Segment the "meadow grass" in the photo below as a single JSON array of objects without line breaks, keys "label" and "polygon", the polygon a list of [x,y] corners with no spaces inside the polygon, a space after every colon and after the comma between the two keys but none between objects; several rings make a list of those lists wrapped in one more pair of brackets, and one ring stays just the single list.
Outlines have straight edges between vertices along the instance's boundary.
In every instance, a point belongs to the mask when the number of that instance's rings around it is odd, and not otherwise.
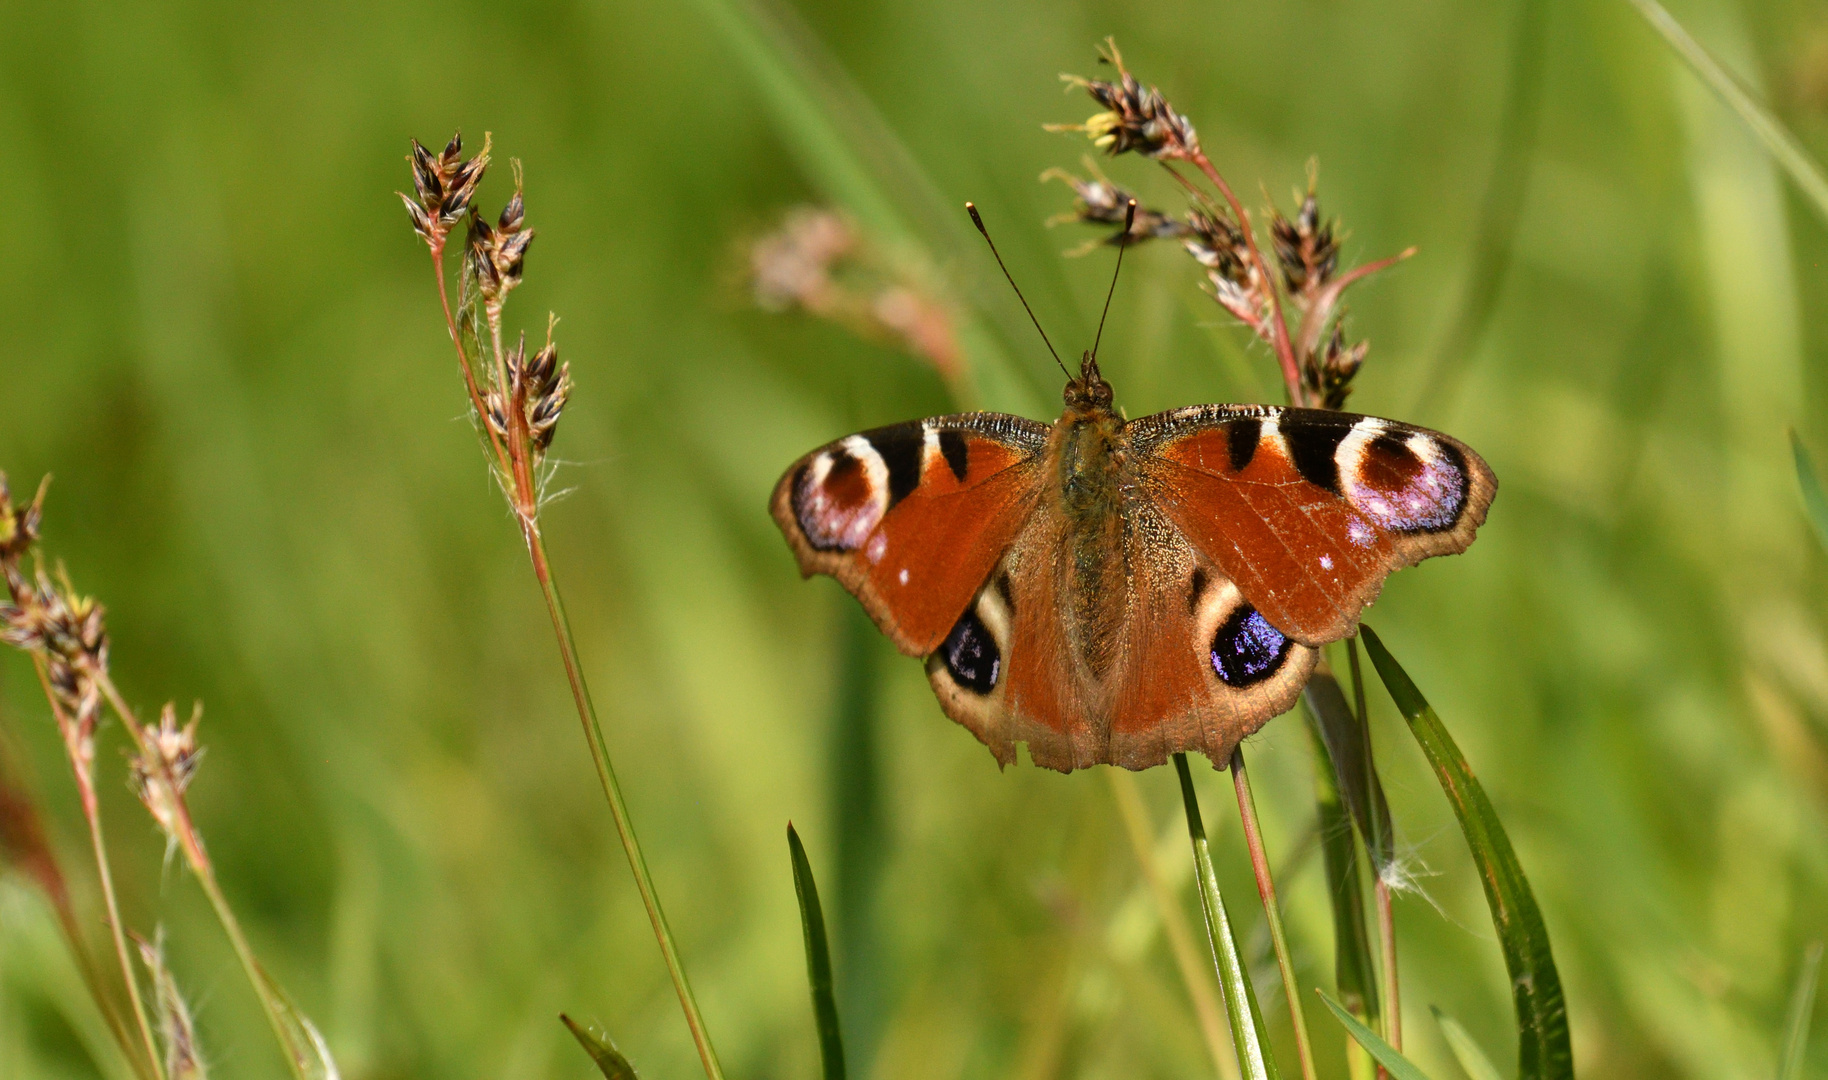
[{"label": "meadow grass", "polygon": [[[511,132],[548,234],[519,309],[559,308],[579,390],[556,451],[569,497],[544,511],[578,641],[647,851],[720,1052],[733,1075],[812,1075],[820,1066],[782,824],[801,822],[814,866],[833,865],[834,993],[859,1075],[1193,1075],[1216,1067],[1109,786],[991,764],[933,709],[917,669],[855,629],[837,589],[798,583],[759,507],[780,466],[833,434],[971,402],[1043,416],[1049,378],[951,206],[976,198],[1048,325],[1089,341],[1107,273],[1040,226],[1068,196],[1030,179],[1080,152],[1036,123],[1083,115],[1048,84],[1114,31],[1241,178],[1280,197],[1316,153],[1355,259],[1418,244],[1422,253],[1354,297],[1354,326],[1378,344],[1352,407],[1443,427],[1485,453],[1506,484],[1479,546],[1395,579],[1373,616],[1473,763],[1517,850],[1556,945],[1581,1072],[1617,1076],[1808,1074],[1797,969],[1822,924],[1828,707],[1822,552],[1807,533],[1786,427],[1819,452],[1822,229],[1757,143],[1627,4],[1458,10],[1411,2],[1326,10],[1231,7],[783,9],[707,0],[690,8],[455,8],[431,23],[383,10],[120,10],[106,26],[57,9],[23,12],[7,51],[1,180],[26,258],[0,269],[12,305],[0,458],[15,478],[59,473],[46,543],[109,608],[123,699],[206,698],[210,754],[190,799],[248,946],[320,1025],[346,1076],[575,1075],[591,1067],[554,1013],[598,1023],[648,1076],[690,1075],[699,1061],[566,715],[574,709],[515,531],[484,482],[423,272],[388,204],[403,134],[455,126]],[[1401,951],[1406,1055],[1435,1078],[1460,1067],[1437,1003],[1498,1062],[1515,1038],[1511,990],[1457,823],[1393,708],[1369,694],[1369,724],[1396,828],[1390,857],[1420,878],[1390,903]],[[968,385],[841,328],[756,314],[728,280],[739,240],[800,201],[840,204],[883,245],[885,265],[948,299],[972,373]],[[165,959],[220,1074],[281,1075],[263,1011],[201,890],[163,867],[164,841],[121,782],[122,727],[102,729],[97,786],[126,926],[166,926]],[[1127,266],[1102,353],[1131,415],[1198,400],[1274,398],[1277,365],[1199,296],[1180,253],[1140,248]],[[15,873],[0,883],[0,1072],[25,1076],[125,1075],[40,892]],[[1297,979],[1332,985],[1334,925],[1307,738],[1285,717],[1250,745],[1251,771]],[[1762,6],[1675,12],[1818,155],[1827,129],[1811,13]],[[108,955],[82,809],[31,666],[9,657],[2,706],[83,921]],[[1212,860],[1277,1060],[1297,1060],[1275,960],[1241,828],[1209,812]],[[1176,786],[1161,769],[1136,779],[1163,867],[1187,863]],[[1315,1061],[1337,1075],[1346,1035],[1310,1006]],[[1210,809],[1234,801],[1203,769],[1189,781]],[[1201,913],[1190,874],[1168,883],[1187,917]]]}]

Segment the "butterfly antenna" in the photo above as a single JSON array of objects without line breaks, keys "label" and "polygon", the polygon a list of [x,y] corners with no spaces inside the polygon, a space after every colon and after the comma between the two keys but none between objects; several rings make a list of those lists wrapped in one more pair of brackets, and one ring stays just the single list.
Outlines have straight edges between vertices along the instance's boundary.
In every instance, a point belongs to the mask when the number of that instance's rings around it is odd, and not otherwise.
[{"label": "butterfly antenna", "polygon": [[1099,345],[1123,259],[1123,255],[1130,242],[1130,234],[1137,208],[1136,200],[1132,198],[1127,201],[1124,231],[1120,235],[1116,265],[1107,295],[1091,354],[1092,360],[1096,360]]},{"label": "butterfly antenna", "polygon": [[1059,357],[1034,313],[1007,268],[989,235],[976,207],[972,202],[967,202],[965,206],[974,224],[989,246],[999,266],[1050,352],[1057,364],[1070,381],[1073,377]]}]

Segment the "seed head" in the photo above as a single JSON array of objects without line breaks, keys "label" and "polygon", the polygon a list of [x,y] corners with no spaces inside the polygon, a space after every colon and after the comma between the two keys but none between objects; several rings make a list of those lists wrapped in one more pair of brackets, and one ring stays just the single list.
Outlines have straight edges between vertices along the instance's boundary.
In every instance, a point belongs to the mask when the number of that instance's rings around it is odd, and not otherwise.
[{"label": "seed head", "polygon": [[1314,398],[1325,408],[1335,410],[1341,409],[1352,390],[1351,383],[1361,367],[1368,352],[1369,342],[1363,341],[1347,346],[1342,326],[1337,322],[1319,358],[1310,357],[1303,373],[1305,382]]},{"label": "seed head", "polygon": [[1339,246],[1335,234],[1336,222],[1322,220],[1315,193],[1311,186],[1293,220],[1283,217],[1279,211],[1272,211],[1271,234],[1276,255],[1288,292],[1300,302],[1305,296],[1321,289],[1332,277],[1338,266]]},{"label": "seed head", "polygon": [[749,253],[749,266],[755,302],[765,310],[779,312],[797,306],[817,315],[829,315],[840,297],[832,275],[838,263],[855,253],[860,241],[853,226],[841,214],[820,207],[798,207],[788,213],[780,228],[755,243]]},{"label": "seed head", "polygon": [[180,729],[174,706],[168,702],[162,709],[157,729],[146,731],[146,747],[129,763],[132,788],[168,835],[174,832],[176,817],[176,800],[182,796],[194,776],[203,752],[196,739],[196,731],[201,715],[201,705],[195,707],[191,720]]},{"label": "seed head", "polygon": [[50,477],[45,477],[32,503],[21,507],[14,505],[4,472],[0,472],[0,562],[12,563],[20,558],[37,542],[42,515],[42,506]]},{"label": "seed head", "polygon": [[1188,118],[1174,110],[1156,87],[1143,87],[1127,70],[1113,40],[1108,38],[1100,58],[1116,67],[1119,77],[1116,82],[1092,80],[1064,73],[1062,80],[1085,91],[1105,109],[1079,125],[1049,125],[1049,131],[1083,131],[1097,147],[1114,156],[1131,150],[1150,158],[1183,158],[1198,150],[1198,137]]},{"label": "seed head", "polygon": [[1188,225],[1163,212],[1139,206],[1128,232],[1121,228],[1125,220],[1128,204],[1135,198],[1132,193],[1112,183],[1098,172],[1090,158],[1084,161],[1092,177],[1084,180],[1062,169],[1051,168],[1041,174],[1042,182],[1055,178],[1068,185],[1075,193],[1074,209],[1049,220],[1048,224],[1076,222],[1119,226],[1118,230],[1102,243],[1116,246],[1125,246],[1150,239],[1183,237],[1189,232]]},{"label": "seed head", "polygon": [[[556,427],[573,387],[569,374],[569,365],[558,360],[556,345],[550,337],[556,320],[549,320],[546,345],[530,359],[526,358],[524,334],[505,358],[511,399],[520,408],[536,462],[545,455],[555,435]],[[483,393],[487,414],[486,421],[499,438],[505,441],[510,438],[507,421],[509,414],[497,390],[490,388]]]},{"label": "seed head", "polygon": [[441,154],[435,155],[414,138],[410,158],[416,197],[398,193],[406,206],[416,231],[435,249],[440,249],[451,227],[462,218],[473,202],[476,190],[490,160],[490,140],[486,134],[483,150],[467,161],[461,159],[461,133],[453,136]]},{"label": "seed head", "polygon": [[525,255],[536,232],[524,226],[524,205],[520,165],[515,161],[516,193],[499,216],[495,225],[491,226],[472,205],[470,209],[468,237],[466,245],[466,267],[474,277],[478,291],[485,304],[499,306],[522,278]]},{"label": "seed head", "polygon": [[1184,247],[1208,272],[1208,278],[1220,303],[1240,318],[1255,325],[1269,305],[1266,284],[1248,245],[1243,229],[1219,211],[1196,208],[1189,212],[1187,222],[1188,234],[1183,240]]}]

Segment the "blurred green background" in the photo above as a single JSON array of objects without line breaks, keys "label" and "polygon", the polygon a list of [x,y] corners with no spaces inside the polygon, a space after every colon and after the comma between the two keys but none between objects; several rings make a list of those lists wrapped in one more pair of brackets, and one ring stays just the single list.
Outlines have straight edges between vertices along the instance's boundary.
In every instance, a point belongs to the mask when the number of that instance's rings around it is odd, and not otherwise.
[{"label": "blurred green background", "polygon": [[[828,894],[855,1070],[866,1077],[1186,1077],[1213,1073],[1103,776],[998,768],[827,579],[803,584],[764,507],[774,477],[797,455],[845,432],[951,408],[946,384],[919,361],[824,321],[757,311],[742,280],[744,247],[796,203],[840,203],[893,259],[958,306],[977,404],[1052,417],[1060,381],[956,206],[974,198],[1062,349],[1088,345],[1110,259],[1058,257],[1086,234],[1042,225],[1070,196],[1034,178],[1088,148],[1039,126],[1091,113],[1054,75],[1090,73],[1104,34],[1187,114],[1248,204],[1282,201],[1317,156],[1324,208],[1343,217],[1353,262],[1420,245],[1421,255],[1354,293],[1352,330],[1375,343],[1351,406],[1448,430],[1492,462],[1503,490],[1473,550],[1396,576],[1369,618],[1430,697],[1490,789],[1544,907],[1567,988],[1579,1066],[1590,1077],[1768,1077],[1798,957],[1828,922],[1828,564],[1800,515],[1785,429],[1828,456],[1824,223],[1623,0],[797,4],[70,3],[0,9],[0,196],[10,237],[0,267],[0,465],[21,489],[54,472],[45,543],[109,609],[119,683],[141,707],[202,699],[208,753],[191,804],[259,952],[327,1036],[348,1078],[590,1076],[556,1013],[601,1023],[649,1078],[690,1077],[698,1067],[585,754],[536,588],[470,429],[423,249],[398,204],[409,136],[439,146],[455,127],[524,162],[534,246],[508,318],[536,334],[550,308],[576,379],[546,530],[633,812],[727,1069],[739,1078],[812,1077],[817,1060],[783,825],[798,823]],[[1512,1054],[1508,989],[1482,896],[1443,797],[1381,690],[1373,720],[1417,894],[1398,902],[1409,1047],[1437,1078],[1458,1075],[1425,1006],[1446,1006],[1502,1061]],[[1205,400],[1277,400],[1273,361],[1202,296],[1191,260],[1162,244],[1128,260],[1102,352],[1129,415]],[[127,792],[114,729],[98,755],[130,924],[164,927],[218,1077],[281,1075],[264,1022],[198,892]],[[0,1075],[119,1078],[45,909],[18,878],[0,878]],[[1828,157],[1828,8],[1799,0],[1685,0],[1671,9]],[[1303,980],[1331,987],[1332,955],[1306,733],[1286,716],[1248,744]],[[0,723],[26,760],[99,941],[84,834],[52,724],[23,657],[0,657]],[[1285,1018],[1226,777],[1198,769],[1220,871],[1290,1069]],[[1138,777],[1196,926],[1172,772]],[[1108,170],[1163,206],[1179,205],[1158,168],[1126,158]],[[1328,1075],[1340,1075],[1339,1031],[1310,1013]],[[502,166],[484,184],[490,210],[512,190]]]}]

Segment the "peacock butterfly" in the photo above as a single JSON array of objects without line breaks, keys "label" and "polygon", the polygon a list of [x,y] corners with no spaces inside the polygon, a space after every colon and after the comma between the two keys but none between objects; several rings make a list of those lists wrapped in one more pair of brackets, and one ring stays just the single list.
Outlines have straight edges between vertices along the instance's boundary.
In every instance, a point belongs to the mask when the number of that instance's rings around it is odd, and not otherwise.
[{"label": "peacock butterfly", "polygon": [[1194,405],[1130,421],[1114,408],[1112,387],[1100,374],[1094,346],[1064,390],[1064,412],[1052,426],[1009,414],[974,412],[906,422],[848,436],[801,457],[776,483],[770,509],[806,575],[829,573],[851,592],[902,653],[922,658],[942,711],[974,733],[1005,766],[1023,741],[1036,764],[1064,772],[1104,763],[1142,770],[1191,749],[1222,765],[1241,740],[1293,705],[1315,666],[1319,646],[1350,636],[1389,573],[1435,555],[1460,553],[1470,545],[1496,492],[1496,478],[1476,452],[1448,436],[1394,421],[1327,410],[1243,404]]}]

